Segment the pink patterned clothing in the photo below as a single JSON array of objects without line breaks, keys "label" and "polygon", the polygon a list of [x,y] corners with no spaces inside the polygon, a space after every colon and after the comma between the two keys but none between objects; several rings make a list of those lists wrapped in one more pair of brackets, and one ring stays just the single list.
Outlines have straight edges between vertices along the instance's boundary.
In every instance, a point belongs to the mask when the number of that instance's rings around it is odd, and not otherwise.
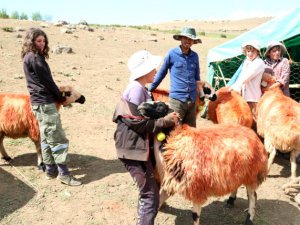
[{"label": "pink patterned clothing", "polygon": [[281,86],[281,88],[283,92],[286,96],[290,96],[289,88],[290,74],[290,66],[289,62],[287,58],[280,58],[280,59],[276,61],[272,61],[268,58],[266,58],[265,63],[267,68],[269,68],[273,70],[273,74],[275,77],[277,82],[281,83],[284,86]]}]

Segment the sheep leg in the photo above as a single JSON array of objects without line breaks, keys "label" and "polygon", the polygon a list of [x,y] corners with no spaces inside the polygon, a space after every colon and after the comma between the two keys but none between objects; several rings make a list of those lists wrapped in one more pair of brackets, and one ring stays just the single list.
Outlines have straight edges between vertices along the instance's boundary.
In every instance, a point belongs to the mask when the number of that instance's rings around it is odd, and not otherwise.
[{"label": "sheep leg", "polygon": [[256,202],[257,196],[255,190],[249,187],[245,187],[247,188],[247,192],[249,205],[248,213],[246,218],[245,225],[253,225],[253,221],[255,213]]},{"label": "sheep leg", "polygon": [[290,156],[291,170],[291,177],[292,179],[296,179],[296,172],[297,168],[296,157],[296,151],[294,150],[290,152]]},{"label": "sheep leg", "polygon": [[296,203],[300,204],[300,193],[296,195],[295,198],[294,198]]},{"label": "sheep leg", "polygon": [[276,153],[276,151],[275,147],[272,146],[271,145],[269,150],[271,150],[267,152],[269,152],[268,165],[268,172],[270,172],[270,168],[272,164],[274,161]]},{"label": "sheep leg", "polygon": [[5,137],[3,132],[1,132],[0,135],[0,152],[2,156],[2,159],[6,160],[4,161],[9,161],[13,159],[7,154],[7,153],[4,147],[3,143],[4,137]]},{"label": "sheep leg", "polygon": [[226,207],[231,208],[234,206],[234,201],[236,200],[237,190],[233,192],[232,192],[229,197],[227,201],[226,202]]},{"label": "sheep leg", "polygon": [[39,170],[43,170],[45,173],[45,164],[43,162],[41,150],[41,145],[39,141],[32,141],[34,142],[37,153],[37,160],[38,164],[37,165]]},{"label": "sheep leg", "polygon": [[194,225],[200,225],[200,219],[201,209],[201,205],[193,203],[192,216],[194,223]]},{"label": "sheep leg", "polygon": [[160,191],[159,202],[159,209],[161,207],[166,200],[170,197],[165,190],[161,189]]}]

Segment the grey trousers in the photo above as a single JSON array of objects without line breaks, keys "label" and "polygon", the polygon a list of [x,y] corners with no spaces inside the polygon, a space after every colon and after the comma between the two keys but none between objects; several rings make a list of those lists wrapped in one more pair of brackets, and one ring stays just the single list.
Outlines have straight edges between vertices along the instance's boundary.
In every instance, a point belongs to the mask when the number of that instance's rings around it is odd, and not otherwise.
[{"label": "grey trousers", "polygon": [[32,110],[39,123],[39,127],[41,139],[41,146],[43,161],[44,163],[49,165],[54,164],[60,164],[65,165],[67,161],[67,154],[68,150],[69,142],[62,127],[60,116],[58,112],[54,103],[52,104],[32,105]]},{"label": "grey trousers", "polygon": [[190,100],[183,102],[176,99],[170,98],[169,99],[170,108],[174,110],[174,111],[178,113],[182,123],[188,124],[188,125],[192,127],[196,127],[196,104]]}]

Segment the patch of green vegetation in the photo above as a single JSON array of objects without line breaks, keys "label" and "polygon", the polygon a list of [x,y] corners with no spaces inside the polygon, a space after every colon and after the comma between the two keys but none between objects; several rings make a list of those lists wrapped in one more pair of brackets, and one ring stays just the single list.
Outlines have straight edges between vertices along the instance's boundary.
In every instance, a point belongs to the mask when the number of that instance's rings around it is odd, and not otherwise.
[{"label": "patch of green vegetation", "polygon": [[13,27],[3,27],[2,30],[6,32],[13,32],[14,31]]},{"label": "patch of green vegetation", "polygon": [[24,138],[19,138],[17,139],[10,139],[9,138],[8,145],[15,146],[21,145],[25,145],[26,142],[28,145],[28,140]]},{"label": "patch of green vegetation", "polygon": [[4,19],[8,19],[9,17],[9,16],[6,11],[5,9],[1,9],[0,14],[0,18]]},{"label": "patch of green vegetation", "polygon": [[36,12],[32,13],[32,16],[31,17],[33,21],[41,21],[42,20],[42,16],[40,12]]},{"label": "patch of green vegetation", "polygon": [[59,196],[62,201],[69,201],[70,200],[72,196],[71,192],[67,189],[65,189],[59,193]]},{"label": "patch of green vegetation", "polygon": [[223,38],[232,39],[238,36],[237,34],[231,34],[215,33],[206,33],[205,36],[211,38]]}]

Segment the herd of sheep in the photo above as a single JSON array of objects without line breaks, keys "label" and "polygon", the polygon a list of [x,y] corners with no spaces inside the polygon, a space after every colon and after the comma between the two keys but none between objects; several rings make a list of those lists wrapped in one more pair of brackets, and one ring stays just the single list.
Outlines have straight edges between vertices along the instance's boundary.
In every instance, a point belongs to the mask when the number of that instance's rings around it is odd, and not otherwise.
[{"label": "herd of sheep", "polygon": [[[296,174],[296,158],[300,153],[300,104],[284,95],[280,90],[274,89],[266,91],[258,103],[257,110],[257,134],[250,128],[253,122],[251,112],[247,104],[240,95],[234,92],[229,92],[224,87],[216,92],[217,100],[208,102],[208,118],[213,121],[215,125],[194,128],[184,125],[175,127],[168,137],[161,153],[161,142],[155,141],[155,153],[157,164],[156,163],[161,191],[160,205],[170,196],[176,193],[193,202],[193,214],[194,224],[200,224],[201,205],[211,196],[221,196],[232,193],[227,203],[233,204],[237,190],[242,185],[246,186],[249,202],[249,207],[245,225],[253,224],[256,200],[256,188],[267,178],[268,172],[276,154],[276,150],[284,152],[290,152],[291,172],[291,180],[284,188],[286,193],[294,193],[296,201],[300,204],[298,191],[300,184],[299,178]],[[29,96],[20,94],[0,93],[0,152],[4,160],[11,160],[4,147],[2,140],[6,137],[14,138],[29,137],[35,144],[38,155],[38,165],[42,165],[41,150],[39,144],[38,124],[30,108]],[[153,95],[156,100],[167,101],[168,91],[158,89]],[[81,95],[75,91],[71,90],[70,102],[75,102]],[[199,83],[199,94],[204,86],[210,86],[206,83]],[[196,105],[202,105],[201,100]]]}]

